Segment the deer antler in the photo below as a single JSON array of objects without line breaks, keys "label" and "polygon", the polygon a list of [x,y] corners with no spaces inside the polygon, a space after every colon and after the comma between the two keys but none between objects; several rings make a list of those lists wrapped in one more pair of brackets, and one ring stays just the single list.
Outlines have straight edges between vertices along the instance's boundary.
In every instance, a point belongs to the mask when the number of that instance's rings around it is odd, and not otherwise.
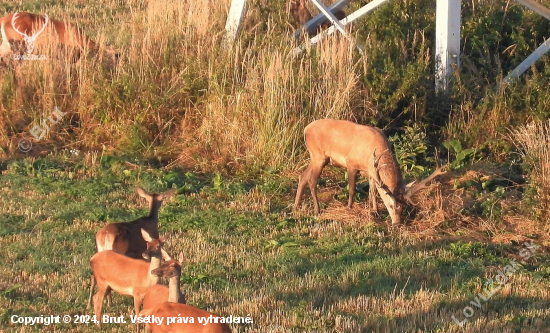
[{"label": "deer antler", "polygon": [[446,165],[441,167],[437,167],[435,171],[428,177],[417,184],[415,184],[416,181],[409,184],[405,187],[406,193],[402,196],[406,201],[413,205],[416,205],[412,200],[412,196],[416,193],[426,188],[428,188],[427,184],[437,177],[448,172],[443,170],[448,166]]},{"label": "deer antler", "polygon": [[18,15],[18,12],[17,12],[13,15],[12,20],[12,26],[15,31],[21,35],[27,37],[28,39],[28,35],[26,34],[26,30],[23,32],[19,31],[15,24],[16,19]]}]

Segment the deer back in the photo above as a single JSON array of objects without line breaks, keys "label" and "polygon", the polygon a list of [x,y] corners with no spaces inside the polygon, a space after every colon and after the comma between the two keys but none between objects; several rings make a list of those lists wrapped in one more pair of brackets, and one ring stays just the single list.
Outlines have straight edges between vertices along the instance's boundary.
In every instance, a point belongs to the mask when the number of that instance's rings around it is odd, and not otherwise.
[{"label": "deer back", "polygon": [[[65,45],[70,46],[87,47],[90,49],[96,48],[96,44],[75,26],[55,19],[48,18],[48,22],[46,22],[46,18],[42,16],[24,12],[18,12],[14,20],[15,13],[4,16],[0,22],[3,26],[4,32],[9,42],[18,41],[23,41],[25,37],[25,33],[29,37],[35,36],[35,43],[43,45],[51,41],[56,40]],[[37,32],[47,23],[46,29],[38,35]]]},{"label": "deer back", "polygon": [[94,275],[99,284],[102,281],[108,281],[109,286],[118,293],[126,295],[132,295],[135,293],[143,294],[149,286],[147,282],[149,281],[150,269],[151,264],[144,260],[130,258],[121,254],[111,251],[103,251],[95,254],[90,260],[90,264]]},{"label": "deer back", "polygon": [[111,223],[99,230],[96,235],[96,243],[97,251],[111,250],[135,259],[140,259],[147,246],[146,241],[142,238],[141,229],[145,229],[153,238],[159,238],[158,225],[158,221],[154,219],[144,217],[131,222]]},{"label": "deer back", "polygon": [[[176,303],[165,302],[154,307],[154,308],[142,311],[141,314],[143,315],[159,317],[163,317],[164,319],[161,325],[151,324],[147,326],[155,333],[160,332],[200,333],[231,333],[231,329],[227,324],[219,322],[220,317],[210,312],[189,305]],[[179,317],[193,317],[193,323],[171,323],[167,326],[167,317]],[[204,320],[218,320],[218,323],[215,322],[204,325]],[[201,319],[202,323],[198,321],[200,317],[205,319]]]},{"label": "deer back", "polygon": [[375,151],[380,160],[380,164],[386,164],[382,169],[382,178],[387,180],[387,185],[391,190],[403,186],[401,173],[397,162],[392,152],[390,143],[382,131],[375,127],[360,125],[349,121],[328,119],[323,119],[312,122],[304,130],[306,145],[311,156],[313,163],[319,163],[314,160],[329,158],[332,165],[358,170],[365,176],[370,178],[375,175],[373,165],[374,159],[373,155]]},{"label": "deer back", "polygon": [[[143,299],[143,309],[150,309],[156,306],[169,300],[169,287],[165,285],[159,284],[150,287],[146,292]],[[177,303],[186,304],[186,299],[184,295],[180,292],[178,298]]]}]

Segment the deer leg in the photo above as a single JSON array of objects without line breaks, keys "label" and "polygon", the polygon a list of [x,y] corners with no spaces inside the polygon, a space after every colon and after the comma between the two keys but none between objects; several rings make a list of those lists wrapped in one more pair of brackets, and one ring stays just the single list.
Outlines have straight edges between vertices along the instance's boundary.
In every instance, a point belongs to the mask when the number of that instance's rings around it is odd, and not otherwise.
[{"label": "deer leg", "polygon": [[96,281],[94,276],[92,273],[91,280],[90,290],[89,297],[87,307],[87,309],[90,308],[92,300],[93,290],[96,284]]},{"label": "deer leg", "polygon": [[369,183],[369,199],[372,213],[378,214],[378,208],[376,196],[376,191],[374,179],[370,178]]},{"label": "deer leg", "polygon": [[94,313],[97,321],[96,324],[99,327],[101,327],[102,318],[101,315],[102,305],[105,294],[108,286],[101,284],[98,283],[98,292],[94,295],[93,299],[94,303]]},{"label": "deer leg", "polygon": [[109,286],[106,291],[106,295],[105,295],[107,299],[107,306],[111,307],[113,302],[112,301],[112,295],[111,290],[112,290]]},{"label": "deer leg", "polygon": [[[142,301],[142,297],[138,295],[134,295],[134,301],[135,313],[137,317],[139,315]],[[136,323],[137,333],[141,332],[140,331],[139,327],[139,323]]]},{"label": "deer leg", "polygon": [[305,187],[308,182],[309,176],[310,176],[311,166],[308,166],[308,167],[301,175],[299,180],[297,192],[295,201],[294,205],[294,209],[298,209],[299,203],[300,205],[301,198],[303,194],[303,191]]},{"label": "deer leg", "polygon": [[351,208],[353,203],[353,199],[355,192],[356,179],[358,172],[358,170],[356,170],[348,168],[347,172],[348,172],[349,192],[348,208]]},{"label": "deer leg", "polygon": [[317,184],[318,180],[320,177],[322,170],[326,164],[325,160],[322,165],[316,166],[311,165],[311,169],[310,174],[308,179],[308,183],[312,196],[314,204],[314,212],[317,216],[320,212],[316,191],[317,189]]}]

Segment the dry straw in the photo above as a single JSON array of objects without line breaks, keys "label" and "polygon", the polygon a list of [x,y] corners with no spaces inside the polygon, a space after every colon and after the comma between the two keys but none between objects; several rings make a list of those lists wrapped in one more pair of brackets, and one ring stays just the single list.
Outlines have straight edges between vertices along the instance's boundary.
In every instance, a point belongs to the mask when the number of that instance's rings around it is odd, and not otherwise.
[{"label": "dry straw", "polygon": [[539,207],[541,211],[540,217],[547,217],[550,206],[550,119],[545,122],[541,121],[534,121],[528,124],[522,126],[512,131],[513,140],[528,167],[530,185],[534,187],[537,191],[537,199]]}]

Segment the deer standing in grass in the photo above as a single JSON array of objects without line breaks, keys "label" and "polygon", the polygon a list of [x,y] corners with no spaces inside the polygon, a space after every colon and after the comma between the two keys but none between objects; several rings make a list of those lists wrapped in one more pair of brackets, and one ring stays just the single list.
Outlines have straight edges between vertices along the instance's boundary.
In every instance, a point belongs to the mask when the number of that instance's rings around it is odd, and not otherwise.
[{"label": "deer standing in grass", "polygon": [[[93,297],[94,309],[94,313],[98,321],[96,325],[101,327],[101,313],[103,300],[107,292],[111,289],[123,295],[128,295],[133,296],[136,317],[139,314],[143,296],[144,296],[148,288],[158,283],[160,277],[150,272],[159,267],[162,258],[171,259],[162,248],[165,238],[154,238],[145,230],[141,229],[142,236],[146,242],[146,249],[142,255],[144,259],[150,259],[150,262],[138,259],[134,259],[113,251],[104,251],[96,253],[90,260],[90,263],[93,273],[91,293],[94,287],[94,282],[97,283],[98,291]],[[139,322],[136,329],[139,333]]]},{"label": "deer standing in grass", "polygon": [[[185,304],[186,302],[185,296],[181,292],[180,288],[179,273],[177,276],[173,274],[169,276],[161,274],[161,268],[160,267],[150,273],[160,276],[167,276],[170,280],[178,278],[177,280],[171,281],[168,287],[161,284],[156,284],[148,289],[143,299],[143,310],[149,309],[154,307],[161,303],[169,301],[170,302]],[[164,267],[169,267],[175,261],[167,261],[161,266]],[[183,253],[180,253],[179,259],[179,263],[183,262]]]},{"label": "deer standing in grass", "polygon": [[146,192],[141,188],[137,186],[136,190],[139,196],[146,199],[149,205],[149,215],[130,222],[111,223],[105,226],[97,232],[95,236],[97,253],[108,249],[136,259],[141,258],[142,253],[146,248],[146,243],[143,238],[141,232],[141,228],[146,231],[154,238],[158,238],[158,213],[163,201],[174,194],[175,189],[170,189],[160,194],[151,194]]},{"label": "deer standing in grass", "polygon": [[[175,189],[170,189],[160,194],[152,194],[145,192],[142,188],[138,187],[136,189],[139,196],[146,199],[149,204],[149,215],[130,222],[111,223],[105,226],[97,232],[95,236],[96,246],[96,251],[101,252],[106,250],[110,250],[137,259],[142,258],[142,253],[146,250],[147,246],[141,232],[142,228],[146,231],[154,238],[159,238],[158,227],[158,213],[163,201],[174,194]],[[111,293],[107,291],[108,305],[112,304]],[[90,297],[88,303],[89,308],[91,304],[91,295],[92,291],[90,291]]]},{"label": "deer standing in grass", "polygon": [[[329,162],[333,165],[347,169],[349,185],[349,194],[348,207],[352,207],[355,190],[356,178],[359,172],[368,179],[371,189],[376,188],[389,212],[393,225],[402,223],[402,210],[407,203],[414,204],[411,198],[417,192],[427,187],[428,183],[436,177],[445,173],[442,167],[436,169],[432,175],[417,184],[412,183],[404,187],[401,171],[396,159],[391,150],[391,145],[386,137],[380,129],[361,125],[348,121],[328,119],[323,119],[312,122],[304,129],[305,141],[311,159],[309,167],[301,174],[294,206],[296,210],[300,203],[304,188],[308,185],[312,194],[315,214],[319,214],[320,210],[316,194],[317,182],[323,169]],[[375,192],[370,190],[369,197],[372,209],[376,212],[377,206]]]},{"label": "deer standing in grass", "polygon": [[[0,56],[5,56],[12,53],[12,45],[16,42],[24,43],[28,54],[33,52],[35,45],[42,47],[46,46],[50,43],[58,43],[65,46],[74,47],[82,51],[98,52],[98,45],[78,28],[74,25],[50,18],[47,15],[41,16],[25,12],[17,12],[0,18],[0,28],[2,39],[2,43],[0,46]],[[113,63],[117,61],[118,54],[108,48],[106,52],[112,56]]]},{"label": "deer standing in grass", "polygon": [[[155,323],[150,324],[146,324],[146,331],[156,333],[178,332],[179,333],[231,333],[231,329],[227,324],[219,322],[219,316],[204,310],[188,305],[178,303],[180,295],[181,255],[180,261],[173,259],[167,260],[161,266],[150,272],[160,277],[169,278],[169,292],[168,301],[160,302],[151,308],[145,309],[139,314],[142,317],[152,316],[163,319],[160,325]],[[193,322],[181,323],[173,323],[167,324],[167,317],[180,317],[193,318]],[[209,320],[208,324],[205,325],[205,320]]]}]

